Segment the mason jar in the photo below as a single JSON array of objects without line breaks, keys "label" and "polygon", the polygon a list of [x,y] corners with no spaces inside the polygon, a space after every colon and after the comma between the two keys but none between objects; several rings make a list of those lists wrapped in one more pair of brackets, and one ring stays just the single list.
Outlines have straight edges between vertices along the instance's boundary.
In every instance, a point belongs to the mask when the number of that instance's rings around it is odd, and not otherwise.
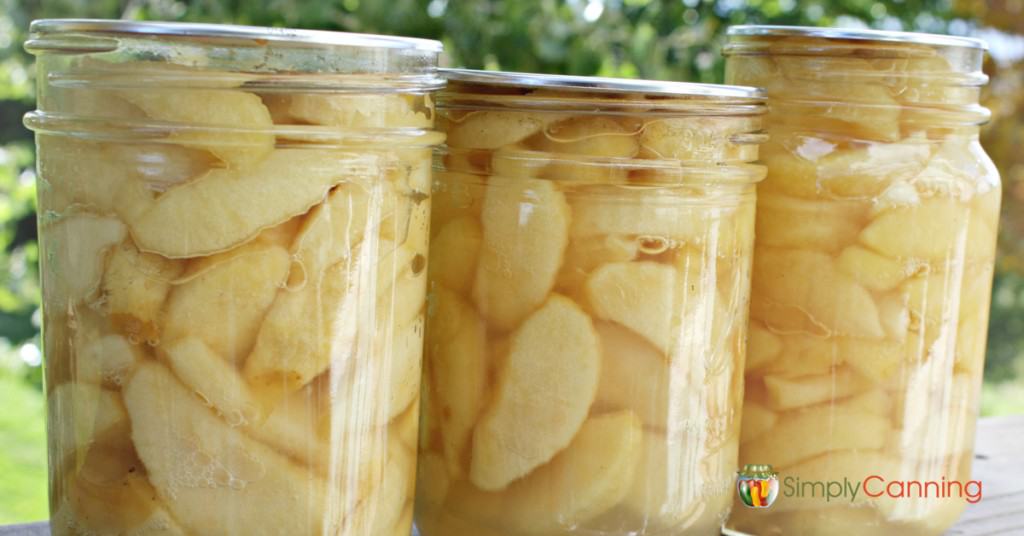
[{"label": "mason jar", "polygon": [[234,26],[113,21],[46,20],[33,22],[27,49],[38,57],[38,109],[25,117],[36,136],[52,528],[55,534],[281,534],[408,535],[411,526],[427,259],[431,147],[439,142],[431,93],[443,84],[435,69],[441,43],[391,37]]},{"label": "mason jar", "polygon": [[531,534],[717,534],[730,507],[737,453],[756,182],[765,174],[756,163],[763,99],[759,90],[741,87],[479,71],[452,70],[439,100],[439,125],[448,135],[435,174],[422,420],[416,519],[422,536],[515,536]]},{"label": "mason jar", "polygon": [[[759,189],[740,463],[770,464],[780,475],[782,493],[773,507],[762,511],[738,507],[730,524],[760,534],[940,534],[953,524],[967,504],[980,501],[981,483],[971,480],[970,469],[983,366],[1000,196],[999,174],[979,143],[978,130],[989,114],[977,101],[986,78],[981,71],[985,43],[967,38],[880,31],[746,26],[731,28],[726,49],[728,81],[768,88],[770,138],[761,151],[769,173]],[[850,489],[828,499],[815,484],[848,481]]]}]

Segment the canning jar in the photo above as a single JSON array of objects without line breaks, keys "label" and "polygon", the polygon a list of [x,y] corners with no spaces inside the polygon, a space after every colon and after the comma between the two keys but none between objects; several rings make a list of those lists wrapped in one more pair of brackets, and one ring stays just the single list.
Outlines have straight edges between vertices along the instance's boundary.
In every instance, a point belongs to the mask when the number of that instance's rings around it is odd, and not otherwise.
[{"label": "canning jar", "polygon": [[431,147],[443,138],[433,128],[432,92],[443,83],[435,69],[440,43],[389,37],[232,26],[101,21],[53,20],[33,22],[27,48],[38,57],[38,109],[25,118],[36,134],[52,527],[55,534],[281,534],[408,535],[411,526],[427,257]]},{"label": "canning jar", "polygon": [[434,186],[422,425],[416,519],[422,536],[515,536],[531,534],[717,534],[730,505],[736,459],[756,182],[765,174],[756,161],[763,101],[758,90],[737,87],[453,70],[439,99],[439,126],[448,135]]},{"label": "canning jar", "polygon": [[[939,534],[952,525],[967,504],[980,500],[981,483],[970,481],[970,467],[983,366],[1000,192],[998,173],[978,142],[978,127],[989,115],[978,103],[984,45],[976,40],[924,34],[769,27],[732,27],[726,52],[728,81],[768,88],[770,141],[761,151],[769,174],[759,186],[751,303],[751,320],[740,453],[740,463],[769,464],[778,472],[782,491],[775,505],[762,511],[738,507],[731,525],[760,534]],[[850,487],[828,498],[821,483],[846,481]]]}]

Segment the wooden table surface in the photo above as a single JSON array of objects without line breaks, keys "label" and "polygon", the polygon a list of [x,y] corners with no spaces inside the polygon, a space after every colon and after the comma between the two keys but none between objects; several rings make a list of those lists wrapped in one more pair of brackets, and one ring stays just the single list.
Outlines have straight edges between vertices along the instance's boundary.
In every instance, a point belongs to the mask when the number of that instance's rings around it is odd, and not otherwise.
[{"label": "wooden table surface", "polygon": [[961,519],[947,534],[961,536],[1024,535],[1024,416],[988,417],[979,421],[972,478],[981,480],[983,487],[983,499],[974,505],[969,505]]},{"label": "wooden table surface", "polygon": [[[976,504],[969,505],[961,519],[947,534],[951,536],[1024,536],[1024,415],[986,418],[979,421],[975,458],[973,466],[973,478],[982,480],[984,498]],[[0,527],[0,536],[45,536],[49,532],[47,523]]]}]

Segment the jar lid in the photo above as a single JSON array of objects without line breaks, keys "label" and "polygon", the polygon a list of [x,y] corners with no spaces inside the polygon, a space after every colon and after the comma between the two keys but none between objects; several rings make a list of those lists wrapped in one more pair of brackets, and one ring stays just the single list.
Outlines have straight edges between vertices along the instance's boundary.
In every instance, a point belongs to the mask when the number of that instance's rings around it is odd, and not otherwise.
[{"label": "jar lid", "polygon": [[531,89],[556,89],[568,91],[645,94],[663,96],[756,99],[763,99],[766,95],[762,89],[753,87],[697,83],[597,77],[542,74],[501,71],[490,71],[463,69],[440,69],[439,73],[451,82]]},{"label": "jar lid", "polygon": [[727,32],[728,36],[806,37],[847,40],[872,41],[969,48],[987,50],[989,46],[984,40],[973,38],[935,34],[911,32],[877,30],[771,25],[741,25],[730,27]]},{"label": "jar lid", "polygon": [[161,22],[145,22],[122,20],[76,19],[43,19],[34,21],[30,25],[31,38],[26,44],[26,48],[31,51],[50,48],[38,38],[63,34],[95,34],[105,36],[126,36],[130,35],[190,38],[200,38],[204,40],[224,40],[236,46],[247,42],[253,46],[261,46],[269,42],[277,44],[292,44],[302,46],[352,47],[415,51],[420,52],[441,53],[442,43],[433,40],[379,35],[326,31],[199,23]]}]

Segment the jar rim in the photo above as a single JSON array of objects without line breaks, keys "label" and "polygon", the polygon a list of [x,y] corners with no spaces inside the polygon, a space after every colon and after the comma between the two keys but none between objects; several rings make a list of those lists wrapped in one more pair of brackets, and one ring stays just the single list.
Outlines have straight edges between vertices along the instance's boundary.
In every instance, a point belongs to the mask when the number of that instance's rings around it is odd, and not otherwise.
[{"label": "jar rim", "polygon": [[499,71],[441,68],[438,72],[450,82],[528,89],[553,89],[594,93],[627,93],[660,96],[724,98],[733,98],[748,101],[763,101],[766,97],[766,92],[761,88],[743,86],[635,79],[530,73]]},{"label": "jar rim", "polygon": [[988,44],[984,39],[928,33],[861,29],[775,25],[739,25],[728,28],[726,36],[809,37],[843,40],[869,41],[903,43],[936,46],[956,47],[973,49],[988,50]]},{"label": "jar rim", "polygon": [[247,42],[253,46],[264,46],[268,41],[280,45],[373,48],[440,54],[443,47],[441,42],[428,39],[329,31],[203,23],[165,22],[146,22],[123,20],[85,19],[39,19],[30,24],[30,40],[26,42],[26,49],[32,52],[48,50],[46,46],[36,39],[64,34],[94,34],[106,36],[146,36],[208,39],[230,41],[234,44]]}]

